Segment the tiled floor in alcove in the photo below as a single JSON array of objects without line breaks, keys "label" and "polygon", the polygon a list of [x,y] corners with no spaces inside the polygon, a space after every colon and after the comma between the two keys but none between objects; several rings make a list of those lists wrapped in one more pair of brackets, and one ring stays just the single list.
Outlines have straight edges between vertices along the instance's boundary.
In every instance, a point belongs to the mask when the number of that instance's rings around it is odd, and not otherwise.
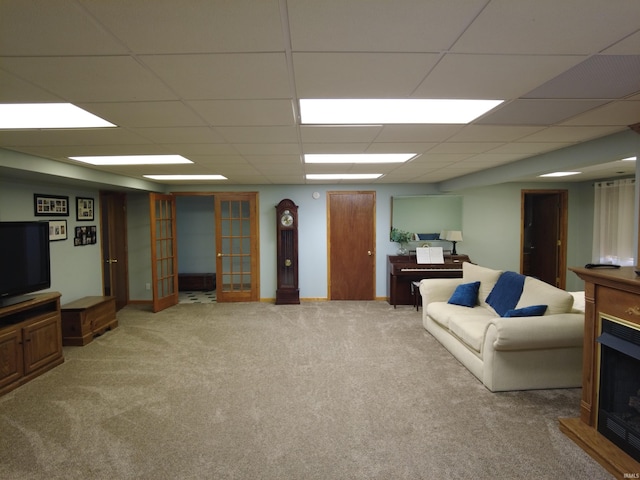
[{"label": "tiled floor in alcove", "polygon": [[215,289],[211,291],[179,291],[179,303],[215,303],[217,298]]}]

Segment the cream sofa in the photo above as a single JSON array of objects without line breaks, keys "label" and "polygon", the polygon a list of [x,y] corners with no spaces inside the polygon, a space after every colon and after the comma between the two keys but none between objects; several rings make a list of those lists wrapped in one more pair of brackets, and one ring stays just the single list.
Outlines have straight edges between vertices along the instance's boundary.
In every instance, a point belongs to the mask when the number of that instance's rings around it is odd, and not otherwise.
[{"label": "cream sofa", "polygon": [[[454,279],[424,279],[420,284],[423,308],[423,325],[442,345],[491,391],[500,391],[579,387],[581,383],[584,312],[573,308],[574,298],[581,298],[531,277],[526,277],[510,272],[504,276],[495,292],[491,293],[503,272],[465,262],[463,266],[463,277]],[[508,314],[504,311],[504,302],[499,305],[504,315],[523,315],[522,308],[537,305],[546,312],[540,316],[500,316],[487,300],[496,306],[496,300],[514,278],[520,283],[521,294],[516,286],[510,300],[514,304]],[[474,306],[465,306],[449,303],[459,284],[461,289],[474,286],[478,287],[477,299],[470,303]]]}]

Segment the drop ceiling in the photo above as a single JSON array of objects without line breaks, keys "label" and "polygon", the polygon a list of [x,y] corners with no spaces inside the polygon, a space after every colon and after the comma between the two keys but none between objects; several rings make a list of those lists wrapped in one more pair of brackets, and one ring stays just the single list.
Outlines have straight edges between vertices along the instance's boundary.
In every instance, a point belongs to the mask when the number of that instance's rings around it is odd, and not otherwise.
[{"label": "drop ceiling", "polygon": [[[384,173],[375,183],[437,183],[491,169],[624,131],[640,121],[640,3],[636,0],[365,0],[159,0],[140,2],[93,0],[0,0],[0,103],[70,102],[115,124],[119,128],[75,130],[0,130],[0,147],[72,165],[69,156],[155,154],[179,154],[195,162],[191,165],[162,166],[89,167],[138,179],[144,174],[222,174],[229,184],[305,184],[307,173]],[[354,127],[301,125],[298,119],[299,98],[459,98],[504,99],[504,103],[468,125],[366,125]],[[302,155],[306,153],[412,153],[420,155],[404,165],[304,165]],[[568,182],[635,173],[633,162],[615,162],[585,166],[584,174],[567,178]]]}]

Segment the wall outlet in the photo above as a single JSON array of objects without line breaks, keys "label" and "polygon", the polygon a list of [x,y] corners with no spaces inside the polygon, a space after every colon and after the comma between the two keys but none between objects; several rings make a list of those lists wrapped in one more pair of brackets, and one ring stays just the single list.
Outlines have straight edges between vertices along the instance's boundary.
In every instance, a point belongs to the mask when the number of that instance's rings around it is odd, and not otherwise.
[{"label": "wall outlet", "polygon": [[151,288],[151,284],[150,283],[146,283],[145,287],[148,292]]}]

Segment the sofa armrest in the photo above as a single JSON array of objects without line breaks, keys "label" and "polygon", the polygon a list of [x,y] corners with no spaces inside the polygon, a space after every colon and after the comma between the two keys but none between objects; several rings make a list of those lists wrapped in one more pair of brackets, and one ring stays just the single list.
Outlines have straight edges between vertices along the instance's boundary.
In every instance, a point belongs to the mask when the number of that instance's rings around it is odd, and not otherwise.
[{"label": "sofa armrest", "polygon": [[532,317],[496,317],[490,321],[486,339],[491,341],[494,349],[503,351],[510,350],[524,350],[575,347],[583,346],[584,324],[584,314],[566,313]]},{"label": "sofa armrest", "polygon": [[422,297],[422,304],[425,308],[429,303],[436,302],[447,302],[455,290],[456,287],[462,283],[462,278],[431,278],[421,280],[420,285],[420,293]]}]

